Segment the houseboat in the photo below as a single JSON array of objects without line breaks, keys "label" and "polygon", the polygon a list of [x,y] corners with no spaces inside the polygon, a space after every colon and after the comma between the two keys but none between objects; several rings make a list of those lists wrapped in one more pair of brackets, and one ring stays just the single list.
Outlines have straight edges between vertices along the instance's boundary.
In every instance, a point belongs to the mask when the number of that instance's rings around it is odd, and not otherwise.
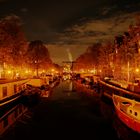
[{"label": "houseboat", "polygon": [[122,87],[120,82],[120,84],[118,83],[114,83],[107,81],[99,80],[100,91],[101,97],[106,97],[112,100],[112,96],[113,94],[122,96],[137,100],[138,101],[140,101],[140,94],[134,91],[131,91],[130,89]]},{"label": "houseboat", "polygon": [[119,119],[126,125],[133,130],[139,133],[140,133],[140,102],[136,101],[132,99],[126,98],[121,96],[115,95],[113,93],[112,100],[113,98],[113,102],[116,112],[116,113]]},{"label": "houseboat", "polygon": [[26,88],[27,84],[29,81],[29,79],[12,80],[2,80],[1,78],[0,83],[0,109],[12,102],[19,98],[20,96],[21,98],[22,90],[23,92]]}]

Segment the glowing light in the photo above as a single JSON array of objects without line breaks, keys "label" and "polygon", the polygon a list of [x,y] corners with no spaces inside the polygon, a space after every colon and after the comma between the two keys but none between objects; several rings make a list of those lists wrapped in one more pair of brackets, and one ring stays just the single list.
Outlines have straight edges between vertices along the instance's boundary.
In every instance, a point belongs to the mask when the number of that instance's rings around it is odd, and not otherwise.
[{"label": "glowing light", "polygon": [[50,70],[53,72],[56,70],[52,69]]},{"label": "glowing light", "polygon": [[96,73],[96,70],[94,69],[89,71],[92,73]]},{"label": "glowing light", "polygon": [[83,73],[85,72],[84,69],[80,69],[80,72]]},{"label": "glowing light", "polygon": [[9,75],[10,74],[13,73],[9,70],[7,71]]},{"label": "glowing light", "polygon": [[139,72],[139,69],[137,67],[135,71],[138,72]]},{"label": "glowing light", "polygon": [[24,72],[27,74],[30,72],[27,70]]},{"label": "glowing light", "polygon": [[19,76],[19,73],[16,73],[16,76]]},{"label": "glowing light", "polygon": [[138,42],[138,43],[140,47],[140,39]]}]

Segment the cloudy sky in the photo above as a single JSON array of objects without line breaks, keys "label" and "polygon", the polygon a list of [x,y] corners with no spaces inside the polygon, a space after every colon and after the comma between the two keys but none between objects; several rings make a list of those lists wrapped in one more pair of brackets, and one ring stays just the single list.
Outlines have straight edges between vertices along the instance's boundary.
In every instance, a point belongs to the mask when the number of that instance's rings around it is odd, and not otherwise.
[{"label": "cloudy sky", "polygon": [[[103,42],[107,40],[113,40],[115,35],[119,35],[128,29],[129,24],[135,24],[135,18],[140,12],[140,0],[0,0],[0,18],[13,14],[19,16],[22,20],[25,33],[29,41],[39,39],[46,43],[50,52],[50,54],[54,62],[60,63],[64,60],[68,60],[72,58],[74,60],[81,54],[85,51],[87,47],[97,42]],[[71,56],[68,54],[71,53]]]}]

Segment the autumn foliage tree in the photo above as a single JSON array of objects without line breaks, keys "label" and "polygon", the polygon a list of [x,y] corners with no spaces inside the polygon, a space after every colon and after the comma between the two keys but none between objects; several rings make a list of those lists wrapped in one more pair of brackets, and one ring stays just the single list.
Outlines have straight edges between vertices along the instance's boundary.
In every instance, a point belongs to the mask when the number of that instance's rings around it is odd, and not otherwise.
[{"label": "autumn foliage tree", "polygon": [[17,59],[22,55],[24,48],[25,43],[26,45],[26,39],[22,29],[22,23],[19,17],[15,16],[9,16],[1,20],[1,23],[0,21],[1,29],[0,27],[1,34],[0,34],[2,38],[1,37],[1,42],[0,47],[5,50],[3,51],[7,53],[6,57],[8,54],[12,58],[13,62],[15,65],[20,64],[22,63],[18,61],[22,59]]},{"label": "autumn foliage tree", "polygon": [[102,44],[101,48],[100,46],[99,54],[98,58],[99,64],[98,64],[100,68],[102,71],[102,75],[105,76],[111,76],[112,75],[111,66],[112,68],[111,64],[112,66],[111,61],[112,55],[115,50],[112,44],[110,43],[112,42],[107,42],[103,44]]},{"label": "autumn foliage tree", "polygon": [[26,39],[24,33],[22,29],[22,23],[19,17],[18,17],[14,15],[10,15],[12,16],[8,16],[0,20],[0,61],[1,65],[8,64],[8,65],[12,65],[13,69],[17,67],[21,66],[21,63],[22,65],[24,60],[23,58],[24,52],[25,54],[26,43]]},{"label": "autumn foliage tree", "polygon": [[82,69],[89,70],[96,68],[97,68],[98,62],[99,49],[101,44],[99,43],[95,44],[94,44],[88,47],[86,51],[86,52],[81,55],[76,59],[76,63],[74,65],[74,70],[78,70]]},{"label": "autumn foliage tree", "polygon": [[36,70],[36,73],[38,77],[38,72],[39,68],[45,68],[51,64],[52,62],[50,58],[48,50],[41,40],[34,40],[36,41],[31,41],[28,46],[27,53],[26,51],[27,62],[32,68]]}]

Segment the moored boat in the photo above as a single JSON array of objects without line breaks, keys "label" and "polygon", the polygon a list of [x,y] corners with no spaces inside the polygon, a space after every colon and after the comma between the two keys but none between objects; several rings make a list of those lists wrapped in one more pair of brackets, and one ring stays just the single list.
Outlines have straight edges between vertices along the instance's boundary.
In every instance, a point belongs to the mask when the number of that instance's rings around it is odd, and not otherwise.
[{"label": "moored boat", "polygon": [[127,98],[113,94],[112,99],[113,99],[113,103],[116,111],[116,113],[119,119],[130,128],[135,131],[139,133],[140,133],[140,102],[136,101],[132,99]]},{"label": "moored boat", "polygon": [[125,97],[128,97],[132,99],[133,98],[138,101],[140,101],[140,94],[136,92],[128,90],[129,89],[123,88],[123,87],[119,85],[114,83],[115,84],[110,83],[100,80],[99,79],[100,92],[102,97],[107,97],[107,98],[112,100],[112,96],[113,94]]},{"label": "moored boat", "polygon": [[27,79],[23,79],[19,80],[0,80],[0,109],[12,102],[19,98],[19,96],[20,98],[22,93],[26,88],[26,86],[29,80]]}]

